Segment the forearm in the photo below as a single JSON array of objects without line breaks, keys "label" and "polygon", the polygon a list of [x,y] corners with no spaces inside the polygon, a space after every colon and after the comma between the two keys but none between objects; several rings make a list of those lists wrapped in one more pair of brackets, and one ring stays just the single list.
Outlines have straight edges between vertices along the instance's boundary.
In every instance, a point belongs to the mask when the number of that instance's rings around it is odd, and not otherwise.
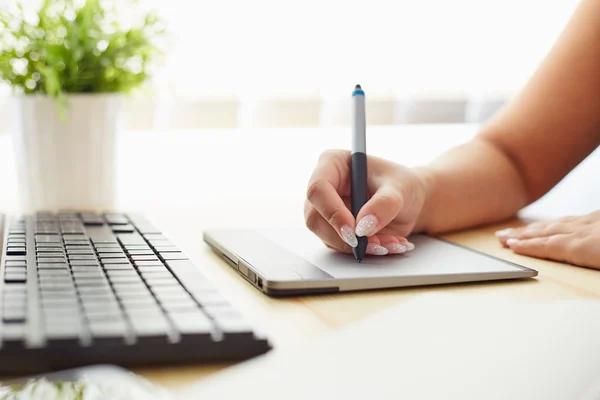
[{"label": "forearm", "polygon": [[510,159],[503,151],[480,135],[479,137],[464,145],[451,150],[440,157],[430,165],[420,169],[426,187],[427,197],[424,208],[415,229],[422,232],[437,233],[465,228],[501,220],[514,216],[516,212],[528,203],[528,195],[520,172]]},{"label": "forearm", "polygon": [[561,37],[524,90],[494,117],[475,140],[445,154],[422,172],[429,191],[428,199],[417,227],[421,231],[438,232],[458,229],[505,219],[514,215],[519,209],[541,197],[557,183],[600,144],[600,4],[600,0],[583,0]]}]

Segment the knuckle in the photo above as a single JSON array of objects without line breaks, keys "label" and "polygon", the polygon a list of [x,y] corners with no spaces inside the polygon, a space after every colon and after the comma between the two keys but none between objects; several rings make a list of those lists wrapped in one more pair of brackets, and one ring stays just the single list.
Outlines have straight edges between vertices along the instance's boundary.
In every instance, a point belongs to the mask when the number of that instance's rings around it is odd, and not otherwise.
[{"label": "knuckle", "polygon": [[320,224],[321,215],[314,209],[310,209],[306,214],[305,221],[306,227],[312,232],[316,232],[317,231]]},{"label": "knuckle", "polygon": [[336,158],[345,153],[341,150],[329,149],[321,153],[319,157],[319,161],[322,162],[326,162]]},{"label": "knuckle", "polygon": [[326,183],[326,181],[322,179],[318,179],[309,183],[309,185],[307,189],[307,200],[312,203],[314,204],[322,193],[323,191],[323,187]]},{"label": "knuckle", "polygon": [[585,250],[585,242],[582,238],[574,237],[570,237],[568,243],[565,247],[565,258],[569,261],[574,261],[578,259]]},{"label": "knuckle", "polygon": [[389,192],[378,196],[378,202],[387,209],[395,209],[399,208],[402,201],[402,197],[399,193],[393,192]]},{"label": "knuckle", "polygon": [[569,223],[574,222],[577,218],[573,216],[567,216],[557,220],[564,223]]},{"label": "knuckle", "polygon": [[331,226],[336,227],[340,226],[342,221],[342,210],[337,209],[339,210],[334,210],[328,218],[328,222]]},{"label": "knuckle", "polygon": [[564,222],[560,222],[556,221],[558,222],[552,222],[543,227],[542,232],[544,234],[551,234],[555,232],[560,232],[564,230],[565,226]]}]

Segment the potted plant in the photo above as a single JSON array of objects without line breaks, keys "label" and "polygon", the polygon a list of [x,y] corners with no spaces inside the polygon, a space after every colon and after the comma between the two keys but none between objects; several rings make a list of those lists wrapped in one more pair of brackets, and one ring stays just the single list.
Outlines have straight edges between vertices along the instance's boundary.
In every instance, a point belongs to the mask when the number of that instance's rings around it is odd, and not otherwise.
[{"label": "potted plant", "polygon": [[118,8],[106,8],[100,0],[44,0],[36,10],[27,10],[24,5],[0,9],[0,79],[11,86],[15,95],[18,124],[13,133],[22,206],[26,211],[66,209],[109,209],[114,206],[116,190],[115,145],[122,96],[143,85],[149,79],[152,69],[161,58],[160,41],[165,32],[164,25],[154,12],[143,14],[139,22],[126,27],[121,23]]}]

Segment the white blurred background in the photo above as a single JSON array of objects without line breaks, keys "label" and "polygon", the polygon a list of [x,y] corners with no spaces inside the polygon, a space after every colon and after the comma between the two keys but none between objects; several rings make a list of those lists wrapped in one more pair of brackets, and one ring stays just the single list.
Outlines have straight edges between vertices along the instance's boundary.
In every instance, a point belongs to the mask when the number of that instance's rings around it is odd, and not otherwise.
[{"label": "white blurred background", "polygon": [[[252,126],[263,127],[318,126],[346,125],[348,121],[348,99],[354,85],[359,82],[367,93],[368,123],[374,125],[421,123],[483,122],[522,87],[548,52],[577,5],[577,0],[375,0],[363,1],[331,0],[139,0],[139,8],[157,8],[170,27],[172,44],[166,63],[156,75],[150,92],[139,93],[127,100],[124,115],[129,130],[223,128]],[[3,87],[0,96],[5,111],[9,90]],[[10,120],[10,112],[5,112],[4,131]],[[113,4],[124,7],[122,0],[112,0]]]}]

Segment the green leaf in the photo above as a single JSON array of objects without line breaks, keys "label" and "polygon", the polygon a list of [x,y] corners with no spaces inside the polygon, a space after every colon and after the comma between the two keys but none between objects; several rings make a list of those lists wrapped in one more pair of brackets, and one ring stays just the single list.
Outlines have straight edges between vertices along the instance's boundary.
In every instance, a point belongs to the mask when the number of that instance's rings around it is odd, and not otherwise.
[{"label": "green leaf", "polygon": [[[24,15],[29,2],[19,3],[16,15],[4,8],[0,8],[0,79],[11,85],[16,92],[21,91],[28,94],[41,94],[61,100],[69,93],[127,93],[140,87],[151,77],[150,71],[161,61],[164,54],[160,41],[166,35],[165,24],[154,11],[145,14],[140,25],[125,30],[118,25],[118,7],[106,8],[100,0],[86,0],[82,2],[71,0],[43,0],[37,11],[38,20],[33,24],[25,20]],[[141,62],[132,72],[126,66],[127,60],[136,59]],[[26,60],[26,68],[15,71],[14,62],[22,64]],[[135,4],[138,0],[122,0]]]}]

